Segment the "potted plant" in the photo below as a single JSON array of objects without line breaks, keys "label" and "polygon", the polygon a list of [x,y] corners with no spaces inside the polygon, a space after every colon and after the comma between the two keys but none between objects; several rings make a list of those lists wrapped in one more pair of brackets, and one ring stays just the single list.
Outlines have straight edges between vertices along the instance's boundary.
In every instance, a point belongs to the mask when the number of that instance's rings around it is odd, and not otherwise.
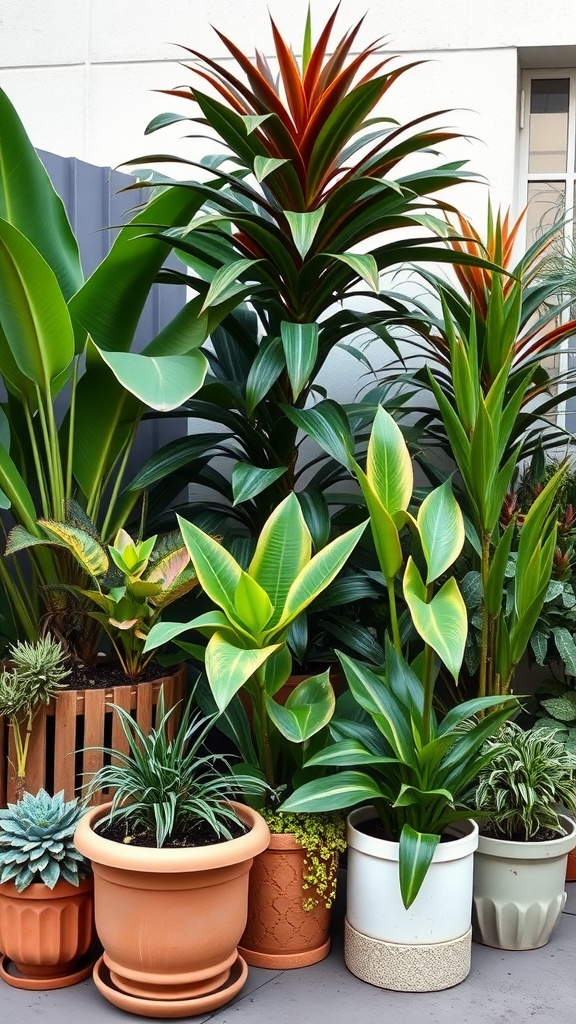
[{"label": "potted plant", "polygon": [[[275,813],[282,795],[291,791],[307,751],[318,742],[335,709],[335,697],[328,670],[300,682],[282,705],[275,699],[290,675],[292,662],[287,640],[292,624],[339,573],[366,528],[362,523],[312,554],[312,539],[295,493],[288,495],[266,522],[246,571],[218,541],[183,519],[178,521],[201,587],[217,608],[186,623],[159,623],[151,629],[145,647],[147,651],[192,629],[209,638],[206,647],[179,640],[180,646],[205,662],[208,695],[221,713],[218,725],[234,742],[246,767],[269,784],[268,810],[264,810],[275,830],[281,825]],[[270,851],[260,858],[252,873],[248,930],[240,946],[249,963],[263,966],[294,967],[314,963],[329,952],[329,918],[321,901],[301,919],[302,912],[312,893],[302,889],[302,875],[310,872],[302,846],[291,833],[272,836]],[[318,851],[324,850],[329,877],[336,869],[336,852],[345,842],[330,814],[319,837],[317,823],[312,824],[310,835]],[[272,909],[272,899],[276,892],[274,878],[277,872],[294,881],[287,913],[279,915]],[[268,867],[277,850],[281,865]],[[241,690],[248,704],[248,714],[239,697]],[[266,883],[261,891],[258,879]]]},{"label": "potted plant", "polygon": [[36,796],[26,792],[19,801],[0,811],[0,947],[3,953],[0,963],[0,977],[11,986],[26,989],[55,989],[75,984],[90,974],[93,962],[89,955],[93,939],[93,883],[88,864],[74,846],[73,834],[85,808],[76,800],[66,802],[61,791],[53,797],[41,789]]},{"label": "potted plant", "polygon": [[63,684],[63,680],[70,674],[65,653],[61,644],[49,635],[33,643],[19,642],[11,647],[9,665],[0,672],[0,716],[8,721],[8,737],[4,736],[11,776],[7,784],[8,792],[14,789],[17,801],[22,798],[26,789],[26,771],[34,718],[43,704],[47,706]]},{"label": "potted plant", "polygon": [[[306,769],[340,769],[337,773],[304,783],[282,804],[282,811],[324,811],[369,803],[352,811],[348,820],[349,852],[345,958],[348,968],[361,979],[382,987],[413,991],[446,988],[463,980],[470,970],[472,867],[478,832],[468,802],[476,773],[493,754],[482,749],[484,742],[510,714],[511,705],[497,696],[478,698],[456,706],[440,721],[433,702],[438,658],[457,681],[466,641],[467,620],[464,602],[450,570],[464,543],[464,521],[448,482],[428,493],[415,515],[409,511],[413,485],[411,459],[399,428],[382,408],[376,415],[369,446],[365,473],[348,452],[350,468],[358,477],[370,514],[373,537],[390,597],[392,636],[387,645],[383,670],[376,671],[347,656],[339,655],[352,695],[329,724],[333,742],[307,759]],[[401,576],[401,593],[411,620],[419,652],[409,665],[402,641],[396,584]],[[405,564],[399,529],[407,523],[412,537],[411,553]]]},{"label": "potted plant", "polygon": [[[483,816],[474,873],[474,939],[497,948],[520,950],[537,948],[547,943],[566,901],[564,886],[568,853],[576,847],[576,759],[552,731],[541,729],[524,730],[514,723],[508,723],[494,739],[486,743],[493,756],[481,771],[476,792],[476,806]],[[558,805],[565,807],[573,817],[558,812]]]},{"label": "potted plant", "polygon": [[233,792],[259,793],[264,785],[260,780],[233,773],[222,756],[205,752],[204,742],[213,722],[185,712],[174,738],[169,741],[166,728],[174,709],[165,712],[161,694],[158,725],[145,735],[126,710],[115,708],[128,745],[127,755],[108,750],[112,763],[103,766],[90,781],[89,792],[113,787],[113,801],[89,811],[79,823],[74,840],[79,851],[91,861],[94,874],[96,929],[105,951],[93,970],[96,985],[108,1000],[125,1010],[152,1017],[186,1016],[210,1011],[230,1000],[246,982],[247,968],[237,948],[247,917],[248,875],[254,857],[266,847],[270,836],[265,822],[255,810],[228,799]]}]

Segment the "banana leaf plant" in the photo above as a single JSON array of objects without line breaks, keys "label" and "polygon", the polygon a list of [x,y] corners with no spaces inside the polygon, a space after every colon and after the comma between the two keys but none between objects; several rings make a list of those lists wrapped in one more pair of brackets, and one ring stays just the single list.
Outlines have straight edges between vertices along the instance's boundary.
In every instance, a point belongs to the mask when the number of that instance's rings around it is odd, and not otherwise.
[{"label": "banana leaf plant", "polygon": [[[155,653],[144,653],[144,644],[151,629],[169,605],[189,592],[198,582],[187,550],[179,531],[135,541],[123,528],[119,529],[112,545],[102,543],[95,527],[77,503],[71,502],[67,509],[66,521],[40,518],[38,522],[39,536],[26,535],[23,528],[13,529],[14,544],[30,548],[44,547],[64,553],[78,564],[83,576],[91,585],[53,584],[57,598],[63,590],[71,595],[77,606],[78,631],[89,630],[89,622],[94,621],[107,636],[125,676],[129,679],[139,678]],[[55,633],[59,624],[59,615],[47,617],[47,626]],[[69,629],[63,638],[68,639]]]},{"label": "banana leaf plant", "polygon": [[[144,648],[147,652],[193,629],[209,640],[205,646],[178,641],[184,650],[203,660],[213,701],[221,715],[233,705],[224,727],[237,738],[237,745],[248,764],[265,778],[277,800],[279,789],[292,785],[292,776],[312,739],[327,725],[334,711],[335,699],[327,670],[298,684],[283,706],[273,699],[290,675],[292,662],[287,640],[290,627],[306,607],[330,585],[345,564],[365,530],[366,523],[360,524],[312,554],[312,539],[295,494],[289,495],[272,513],[259,536],[253,558],[246,572],[219,542],[189,522],[178,520],[200,586],[216,607],[186,623],[157,623],[150,631]],[[250,711],[247,717],[236,695],[243,691]]]},{"label": "banana leaf plant", "polygon": [[[119,233],[109,253],[88,280],[83,279],[77,244],[62,204],[8,97],[0,90],[0,372],[6,395],[0,410],[0,503],[13,521],[30,535],[42,538],[38,517],[60,520],[69,501],[76,500],[94,522],[105,541],[113,538],[143,494],[141,488],[124,493],[128,460],[143,414],[177,408],[203,385],[208,363],[198,348],[227,309],[225,304],[209,316],[199,317],[199,302],[187,305],[140,354],[131,350],[138,321],[151,287],[171,248],[167,240],[145,236],[143,224],[156,226],[159,232],[195,214],[200,200],[187,189],[161,190]],[[54,583],[82,584],[76,565],[66,554],[39,546],[30,549],[30,566],[21,564],[19,558],[0,559],[0,575],[18,634],[32,641],[38,636],[45,608],[43,599],[55,595]],[[49,606],[49,612],[60,616],[59,635],[66,635],[67,616],[73,614],[60,591],[60,603]],[[97,629],[91,638],[83,633],[86,648],[72,653],[88,662],[95,653]]]},{"label": "banana leaf plant", "polygon": [[[250,340],[240,336],[237,321],[225,327],[239,339],[217,341],[213,372],[192,407],[223,427],[223,438],[214,433],[213,445],[229,445],[234,436],[233,517],[245,502],[258,532],[277,503],[299,486],[301,462],[296,429],[283,413],[284,404],[304,407],[317,386],[318,376],[333,350],[353,335],[366,330],[394,345],[384,324],[390,296],[381,290],[380,275],[406,262],[477,262],[478,258],[448,250],[434,233],[436,215],[453,209],[440,193],[474,176],[459,162],[442,162],[435,148],[457,136],[453,131],[436,126],[444,111],[420,115],[406,125],[395,122],[382,106],[395,82],[412,68],[412,63],[397,66],[393,57],[378,55],[378,42],[355,50],[360,21],[336,43],[330,42],[337,11],[333,11],[314,44],[308,16],[298,61],[272,21],[276,71],[259,52],[253,63],[231,40],[217,33],[231,57],[221,63],[191,49],[195,84],[169,91],[168,95],[194,103],[193,114],[161,114],[148,126],[149,133],[171,123],[191,121],[203,135],[216,136],[223,150],[201,164],[179,158],[196,172],[207,169],[219,179],[220,189],[197,181],[181,182],[203,201],[198,215],[158,236],[167,239],[187,265],[187,275],[166,272],[202,292],[202,314],[217,309],[230,297],[241,294],[255,312],[257,328]],[[206,464],[199,465],[194,437],[188,447],[193,481],[199,469],[206,476]],[[147,164],[176,158],[159,153],[144,158]],[[230,361],[238,355],[229,386],[221,377],[230,378]],[[418,157],[418,170],[403,165]],[[358,345],[348,349],[359,356]]]},{"label": "banana leaf plant", "polygon": [[[475,776],[493,754],[483,752],[484,739],[493,734],[511,713],[512,701],[503,707],[502,697],[477,698],[455,706],[440,722],[432,704],[438,659],[458,682],[468,628],[464,601],[451,570],[464,544],[464,520],[448,481],[429,493],[414,516],[410,509],[413,487],[412,463],[404,439],[393,419],[381,408],[375,419],[364,471],[349,455],[350,468],[359,481],[369,510],[371,531],[394,609],[393,584],[398,586],[424,650],[409,665],[393,612],[392,640],[388,640],[383,670],[375,671],[355,659],[339,654],[353,696],[336,713],[329,726],[333,742],[311,755],[303,769],[331,771],[328,775],[302,784],[282,805],[281,811],[312,812],[346,808],[367,801],[374,805],[388,839],[399,841],[399,884],[404,905],[408,908],[418,895],[442,833],[449,824],[471,813],[467,801]],[[406,525],[412,537],[411,553],[405,559],[399,531]],[[482,720],[478,715],[488,709],[496,709]]]}]

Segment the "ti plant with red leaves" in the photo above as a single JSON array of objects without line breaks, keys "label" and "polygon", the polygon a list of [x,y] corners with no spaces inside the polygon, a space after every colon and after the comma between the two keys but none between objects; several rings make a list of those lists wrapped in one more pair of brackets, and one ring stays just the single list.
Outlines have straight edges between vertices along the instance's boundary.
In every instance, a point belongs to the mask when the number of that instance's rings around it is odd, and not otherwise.
[{"label": "ti plant with red leaves", "polygon": [[[212,377],[188,411],[222,425],[222,407],[226,408],[227,451],[222,451],[222,432],[214,434],[214,454],[237,458],[233,480],[233,500],[248,509],[244,521],[254,536],[276,503],[298,485],[296,431],[282,407],[303,407],[330,352],[352,334],[370,327],[388,342],[384,321],[394,299],[380,289],[380,274],[407,261],[476,261],[473,257],[447,249],[433,232],[438,215],[454,210],[438,193],[473,176],[458,162],[442,163],[435,147],[455,137],[455,132],[434,126],[443,111],[426,114],[400,125],[387,115],[383,105],[393,84],[413,67],[379,51],[379,40],[354,52],[362,20],[333,45],[334,10],[313,46],[309,15],[298,61],[272,21],[275,67],[258,52],[253,62],[223,33],[217,33],[232,59],[219,62],[192,49],[194,84],[168,92],[195,105],[190,121],[217,138],[225,152],[190,167],[209,169],[219,183],[183,182],[205,198],[202,212],[181,228],[164,234],[196,276],[173,276],[198,291],[197,312],[201,321],[225,302],[248,300],[258,317],[250,339],[232,315],[225,323],[226,340],[211,359]],[[182,114],[162,114],[151,123],[149,131],[186,119]],[[147,162],[174,160],[164,154],[147,158]],[[230,374],[231,349],[239,356]],[[325,502],[315,518],[328,515]],[[315,500],[324,502],[318,485]]]}]

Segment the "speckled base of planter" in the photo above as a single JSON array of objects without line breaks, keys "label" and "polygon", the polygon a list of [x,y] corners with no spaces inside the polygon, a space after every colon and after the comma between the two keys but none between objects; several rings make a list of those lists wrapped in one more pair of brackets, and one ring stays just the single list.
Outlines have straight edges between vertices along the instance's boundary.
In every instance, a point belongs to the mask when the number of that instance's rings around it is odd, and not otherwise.
[{"label": "speckled base of planter", "polygon": [[472,931],[456,939],[444,942],[425,944],[402,944],[385,942],[360,933],[353,928],[346,919],[344,956],[347,968],[359,979],[380,988],[408,992],[430,992],[450,988],[464,981],[470,972]]}]

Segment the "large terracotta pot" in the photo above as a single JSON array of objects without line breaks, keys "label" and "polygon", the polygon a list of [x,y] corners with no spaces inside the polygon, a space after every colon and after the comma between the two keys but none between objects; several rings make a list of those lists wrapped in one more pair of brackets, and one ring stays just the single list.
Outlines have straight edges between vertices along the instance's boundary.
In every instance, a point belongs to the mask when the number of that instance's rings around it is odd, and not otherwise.
[{"label": "large terracotta pot", "polygon": [[330,948],[329,930],[332,913],[321,903],[311,910],[303,910],[303,902],[307,894],[302,887],[302,880],[305,852],[292,833],[270,835],[270,846],[255,859],[250,878],[248,921],[239,949],[248,964],[252,966],[280,969],[298,968],[316,963],[328,956]]},{"label": "large terracotta pot", "polygon": [[[61,879],[52,890],[42,883],[33,883],[19,894],[13,882],[0,884],[0,946],[4,955],[0,969],[0,976],[15,988],[42,989],[66,987],[79,981],[91,972],[93,960],[87,966],[80,963],[88,952],[93,940],[93,878],[86,878],[77,887]],[[9,970],[9,960],[18,973]]]},{"label": "large terracotta pot", "polygon": [[[109,972],[110,984],[103,986],[99,964],[95,970],[95,982],[106,997],[126,1009],[146,1014],[146,1005],[159,1007],[147,1015],[178,1016],[177,1012],[164,1014],[162,1006],[178,1000],[184,1015],[202,1011],[202,997],[221,989],[224,993],[221,1005],[237,993],[240,983],[227,994],[226,985],[238,957],[237,947],[247,919],[248,877],[253,858],[267,846],[270,832],[263,818],[255,811],[238,803],[233,805],[251,830],[243,837],[205,847],[172,849],[143,848],[113,842],[97,834],[92,826],[108,811],[110,804],[91,809],[79,823],[75,836],[76,846],[92,863],[94,873],[96,930],[104,948],[103,963]],[[117,991],[133,998],[118,1000]]]}]

